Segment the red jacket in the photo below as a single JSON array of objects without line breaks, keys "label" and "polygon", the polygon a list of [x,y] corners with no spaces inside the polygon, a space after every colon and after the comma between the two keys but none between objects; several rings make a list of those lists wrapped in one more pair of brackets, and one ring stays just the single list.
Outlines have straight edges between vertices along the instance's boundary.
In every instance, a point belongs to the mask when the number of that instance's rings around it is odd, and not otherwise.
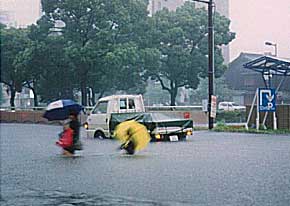
[{"label": "red jacket", "polygon": [[63,132],[61,138],[60,136],[60,140],[56,142],[56,144],[64,148],[65,148],[69,147],[73,145],[73,130],[70,128],[67,129]]}]

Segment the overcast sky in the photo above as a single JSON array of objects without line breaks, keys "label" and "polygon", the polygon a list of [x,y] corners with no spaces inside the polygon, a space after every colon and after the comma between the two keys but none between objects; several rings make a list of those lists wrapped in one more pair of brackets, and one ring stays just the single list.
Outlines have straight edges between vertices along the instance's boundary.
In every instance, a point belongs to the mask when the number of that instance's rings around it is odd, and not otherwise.
[{"label": "overcast sky", "polygon": [[[260,53],[269,52],[274,53],[274,48],[270,46],[265,46],[265,41],[270,41],[278,44],[278,56],[290,58],[290,0],[230,0],[230,9],[231,27],[232,31],[236,32],[236,39],[230,44],[231,60],[237,57],[242,52]],[[38,15],[39,8],[38,5],[39,0],[0,0],[2,2],[0,6],[3,9],[7,8],[12,9],[16,12],[16,17],[20,23],[18,24],[26,24],[35,22]]]},{"label": "overcast sky", "polygon": [[261,53],[268,52],[274,53],[274,47],[265,45],[265,41],[270,41],[277,44],[278,48],[278,56],[290,58],[290,0],[230,0],[230,17],[232,22],[231,29],[236,32],[236,39],[230,44],[231,54],[231,59],[234,59],[241,52]]}]

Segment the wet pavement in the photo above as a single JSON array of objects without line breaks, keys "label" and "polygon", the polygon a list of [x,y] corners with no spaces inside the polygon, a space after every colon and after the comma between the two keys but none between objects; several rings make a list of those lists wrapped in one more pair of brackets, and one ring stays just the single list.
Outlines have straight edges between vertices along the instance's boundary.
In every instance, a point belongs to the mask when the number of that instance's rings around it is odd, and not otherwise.
[{"label": "wet pavement", "polygon": [[62,157],[60,148],[54,145],[58,134],[62,128],[58,126],[23,124],[1,124],[1,205],[36,205],[58,205],[62,206],[81,205],[85,206],[94,205],[139,205],[143,206],[160,205],[258,205],[290,206],[290,135],[273,135],[229,133],[219,133],[203,131],[194,133],[193,137],[184,142],[171,142],[150,143],[146,149],[133,156],[126,155],[117,150],[119,143],[113,140],[98,140],[83,138],[84,150],[78,153],[77,157],[71,158]]}]

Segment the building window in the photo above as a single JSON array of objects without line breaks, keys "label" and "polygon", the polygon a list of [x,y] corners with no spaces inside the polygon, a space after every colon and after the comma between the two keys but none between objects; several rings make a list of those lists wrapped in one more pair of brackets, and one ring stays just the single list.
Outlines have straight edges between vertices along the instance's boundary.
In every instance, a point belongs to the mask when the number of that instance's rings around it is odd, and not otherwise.
[{"label": "building window", "polygon": [[162,10],[162,5],[160,1],[158,3],[158,10]]}]

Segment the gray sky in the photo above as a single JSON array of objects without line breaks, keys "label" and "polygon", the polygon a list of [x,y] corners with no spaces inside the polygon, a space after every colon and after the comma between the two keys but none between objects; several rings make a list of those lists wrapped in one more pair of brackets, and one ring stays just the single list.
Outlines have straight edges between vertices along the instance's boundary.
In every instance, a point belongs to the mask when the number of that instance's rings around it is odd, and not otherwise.
[{"label": "gray sky", "polygon": [[278,48],[278,56],[283,57],[290,58],[290,0],[230,0],[230,17],[232,22],[231,29],[236,32],[236,39],[230,44],[231,54],[231,60],[238,56],[240,52],[248,52],[257,53],[272,52],[274,55],[274,47],[265,45],[265,41],[270,41],[277,44]]},{"label": "gray sky", "polygon": [[[242,52],[260,53],[269,52],[274,53],[274,48],[270,46],[265,46],[265,41],[270,41],[278,44],[278,56],[283,57],[290,57],[290,0],[230,0],[230,9],[231,27],[232,31],[236,32],[236,39],[230,44],[231,60],[237,57]],[[35,22],[39,13],[39,0],[0,0],[1,2],[0,6],[2,10],[6,8],[14,10],[16,19],[18,20],[20,25],[22,25]]]}]

